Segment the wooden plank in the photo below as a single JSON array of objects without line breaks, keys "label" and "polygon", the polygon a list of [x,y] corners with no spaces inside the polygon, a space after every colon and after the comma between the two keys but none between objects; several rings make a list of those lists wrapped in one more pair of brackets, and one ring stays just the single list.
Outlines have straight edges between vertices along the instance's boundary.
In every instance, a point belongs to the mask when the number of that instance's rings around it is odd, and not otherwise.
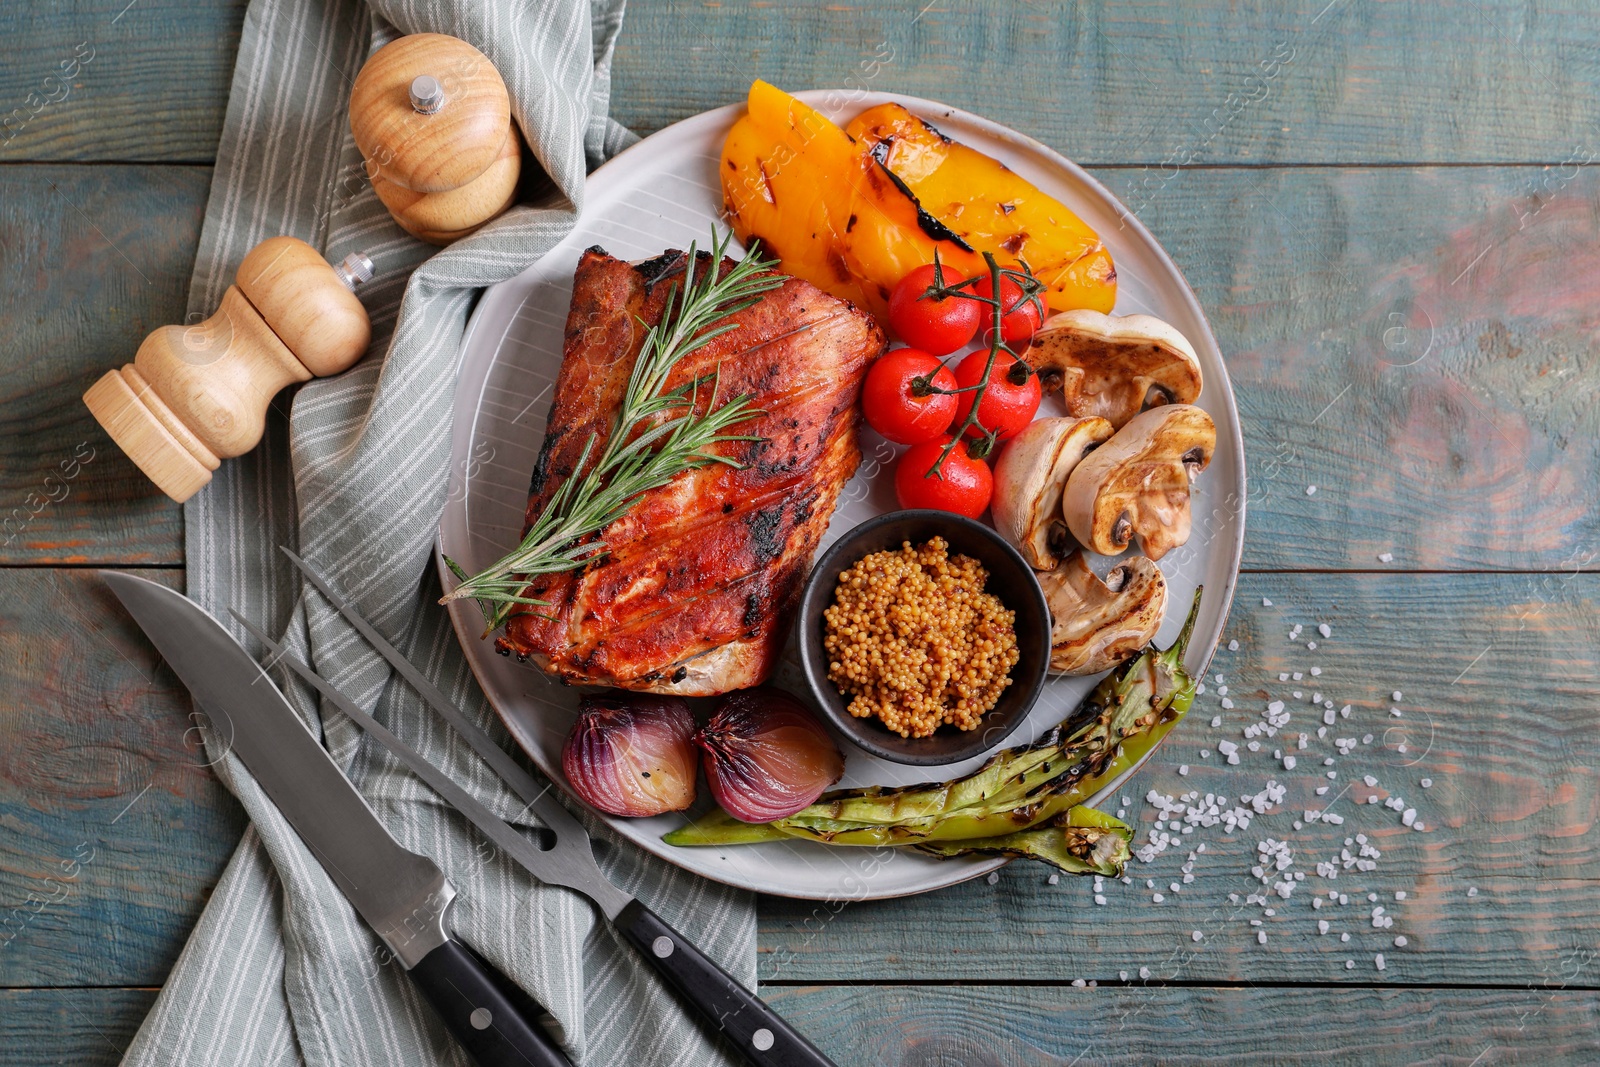
[{"label": "wooden plank", "polygon": [[156,997],[155,989],[107,988],[0,990],[0,1067],[41,1067],[46,1064],[60,1064],[75,1067],[109,1067],[119,1062]]},{"label": "wooden plank", "polygon": [[752,77],[789,89],[893,90],[973,110],[1038,138],[1083,163],[1486,162],[1560,162],[1577,152],[1590,158],[1600,106],[1592,90],[1600,73],[1599,29],[1578,0],[1541,6],[1535,18],[1520,4],[1454,0],[1431,4],[1250,0],[1242,3],[992,4],[808,1],[799,3],[640,0],[630,3],[615,61],[614,117],[644,132],[706,109],[742,100]]},{"label": "wooden plank", "polygon": [[[34,985],[158,985],[165,977],[244,828],[242,812],[205,764],[187,694],[104,584],[89,570],[0,569],[0,987]],[[151,569],[143,573],[181,588],[179,572]]]},{"label": "wooden plank", "polygon": [[[1600,372],[1592,339],[1600,325],[1600,176],[1591,168],[1385,168],[1192,171],[1151,197],[1141,217],[1176,260],[1212,321],[1236,390],[1244,429],[1250,481],[1247,568],[1559,569],[1592,566],[1600,549],[1600,493],[1591,474],[1600,462]],[[1114,190],[1138,172],[1104,172]]]},{"label": "wooden plank", "polygon": [[[1589,474],[1600,461],[1600,420],[1592,336],[1600,325],[1598,242],[1600,175],[1529,168],[1300,169],[1191,171],[1150,199],[1143,216],[1200,294],[1229,363],[1244,422],[1251,486],[1246,567],[1375,569],[1386,551],[1397,568],[1557,569],[1592,565],[1600,532],[1600,487]],[[180,514],[111,446],[78,400],[89,381],[133,352],[147,330],[179,316],[206,190],[202,168],[0,168],[0,234],[21,253],[0,263],[0,325],[20,342],[7,348],[6,405],[0,409],[0,522],[10,515],[1,562],[179,562]],[[90,450],[95,457],[61,500],[28,517],[62,487],[50,472]],[[1100,171],[1114,187],[1137,171]],[[93,308],[94,315],[39,310]]]},{"label": "wooden plank", "polygon": [[0,41],[5,41],[6,62],[0,64],[0,160],[211,162],[215,157],[246,5],[245,0],[186,3],[181,0],[123,0],[87,5],[67,0],[0,6]]},{"label": "wooden plank", "polygon": [[[630,4],[616,52],[613,112],[641,133],[742,98],[753,76],[787,87],[889,88],[975,110],[1046,141],[1084,163],[1461,162],[1559,162],[1586,149],[1600,112],[1592,87],[1600,73],[1600,33],[1581,0],[1542,6],[1536,18],[1511,2],[1408,5],[1308,0],[1195,5],[1166,0],[1119,4],[924,5],[885,0],[848,4],[639,0]],[[0,133],[0,160],[210,161],[218,142],[245,0],[143,0],[125,12],[120,2],[93,8],[53,0],[0,9],[0,38],[16,61],[0,65],[0,119],[15,136]],[[81,43],[95,51],[66,88],[52,80]]]},{"label": "wooden plank", "polygon": [[[1107,906],[1094,906],[1090,882],[1068,879],[1052,887],[1043,868],[1015,864],[998,878],[899,903],[820,905],[764,899],[760,967],[768,980],[817,981],[1110,979],[1147,965],[1162,979],[1526,983],[1565,973],[1600,907],[1600,847],[1588,832],[1600,807],[1600,744],[1591,725],[1600,694],[1600,576],[1246,575],[1229,632],[1242,648],[1217,656],[1209,691],[1152,765],[1122,792],[1133,798],[1194,788],[1236,798],[1274,778],[1289,787],[1286,811],[1318,807],[1324,755],[1335,759],[1345,824],[1292,827],[1293,814],[1262,815],[1236,835],[1198,829],[1186,841],[1208,844],[1191,884],[1156,905],[1142,880],[1180,881],[1187,847],[1133,865],[1137,884],[1107,886]],[[16,569],[0,572],[0,906],[26,909],[30,893],[56,896],[0,954],[0,984],[156,984],[166,973],[242,827],[237,808],[186,746],[187,705],[178,685],[98,583],[87,572]],[[1311,688],[1355,709],[1331,737],[1375,737],[1344,759],[1314,735],[1315,715],[1300,705],[1291,726],[1313,734],[1293,773],[1270,757],[1282,735],[1232,768],[1218,765],[1216,743],[1257,720],[1268,697],[1290,699],[1294,686],[1275,677],[1316,664],[1324,671]],[[1260,887],[1249,874],[1258,840],[1290,840],[1305,882],[1271,918],[1226,900]],[[1373,873],[1349,871],[1327,883],[1314,870],[1359,831],[1383,852]],[[1419,813],[1424,831],[1404,830],[1396,810],[1358,803],[1369,794],[1403,796]],[[46,882],[84,841],[97,851],[67,890]],[[1330,887],[1352,894],[1350,905],[1310,908],[1311,890]],[[1380,892],[1394,927],[1372,929],[1366,892]],[[1295,621],[1310,628],[1315,654],[1284,639]],[[1156,812],[1139,802],[1140,843],[1149,839]],[[1229,676],[1231,710],[1220,709],[1214,674]],[[1251,917],[1262,918],[1269,943],[1257,945]],[[1328,937],[1315,932],[1322,916],[1335,923]],[[1387,715],[1396,688],[1403,718]],[[1388,969],[1379,976],[1372,958],[1382,950]],[[1330,623],[1331,639],[1314,633],[1317,622]]]},{"label": "wooden plank", "polygon": [[[1227,811],[1276,780],[1287,792],[1282,803],[1232,834],[1220,825],[1195,829],[1149,862],[1130,863],[1131,885],[1109,881],[1097,906],[1091,880],[1067,878],[1052,886],[1047,867],[1019,862],[986,879],[903,901],[810,903],[764,898],[761,905],[761,975],[768,981],[1016,980],[1112,979],[1147,966],[1157,980],[1536,984],[1578,967],[1598,986],[1592,941],[1600,900],[1600,845],[1592,831],[1600,806],[1600,738],[1593,726],[1600,699],[1600,575],[1245,575],[1227,635],[1240,650],[1219,652],[1195,707],[1162,749],[1110,805],[1138,825],[1136,846],[1151,842],[1159,812],[1144,797],[1196,791],[1228,798]],[[1259,842],[1288,842],[1300,881],[1287,898],[1252,905],[1248,894],[1273,891],[1254,877]],[[1292,717],[1285,730],[1250,752],[1241,733],[1273,700],[1283,700]],[[1319,738],[1323,710],[1307,703],[1315,693],[1353,710]],[[1360,858],[1359,833],[1381,853],[1370,872],[1342,866],[1343,848]],[[1396,796],[1414,811],[1419,832],[1385,803]],[[1218,742],[1240,744],[1238,766],[1223,764]],[[1304,822],[1309,809],[1327,809],[1344,822]],[[1373,908],[1381,906],[1393,926],[1374,927]],[[1338,877],[1323,878],[1315,865],[1333,861]],[[1277,749],[1297,759],[1292,771],[1273,755]],[[1325,900],[1329,889],[1346,894],[1346,905]],[[1339,738],[1354,739],[1348,757],[1335,746]],[[1220,697],[1215,674],[1223,673],[1230,692]],[[1306,627],[1293,643],[1286,638],[1296,622]],[[1182,880],[1192,851],[1194,882]]]},{"label": "wooden plank", "polygon": [[131,360],[144,336],[159,325],[184,321],[188,284],[210,179],[209,167],[0,166],[0,332],[8,339],[0,359],[0,563],[182,563],[182,509],[159,492],[110,441],[81,402],[81,393],[104,372]]},{"label": "wooden plank", "polygon": [[762,994],[838,1063],[909,1067],[1037,1067],[1044,1064],[1158,1063],[1164,1065],[1254,1065],[1295,1063],[1428,1064],[1480,1067],[1525,1061],[1548,1065],[1593,1063],[1600,1054],[1600,998],[1592,989],[1570,992],[1557,989],[1471,990],[1116,987],[898,987],[876,986],[768,988]]}]

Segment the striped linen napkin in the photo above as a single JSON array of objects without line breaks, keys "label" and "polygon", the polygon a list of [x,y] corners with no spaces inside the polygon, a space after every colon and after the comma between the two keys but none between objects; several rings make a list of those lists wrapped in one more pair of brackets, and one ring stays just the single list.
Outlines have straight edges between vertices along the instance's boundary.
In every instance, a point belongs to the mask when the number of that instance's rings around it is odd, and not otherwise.
[{"label": "striped linen napkin", "polygon": [[[508,746],[510,742],[470,675],[443,610],[429,555],[448,484],[448,437],[460,339],[479,289],[518,273],[568,233],[583,205],[585,173],[634,139],[608,118],[610,60],[623,0],[254,0],[248,10],[191,289],[190,312],[200,317],[214,309],[244,252],[268,236],[292,233],[335,260],[360,249],[373,258],[377,277],[360,293],[374,320],[373,346],[355,369],[278,399],[262,447],[225,465],[185,509],[188,594],[230,626],[229,606],[285,635],[287,644],[499,815],[532,826],[519,801],[314,592],[306,592],[274,545],[291,544],[354,598],[361,611],[470,715]],[[129,1064],[466,1064],[464,1055],[221,738],[207,738],[209,757],[252,821],[125,1062]],[[452,914],[456,931],[551,1011],[563,1031],[568,1052],[579,1065],[731,1063],[583,897],[540,884],[485,845],[468,824],[340,714],[280,677],[287,693],[401,844],[436,860],[461,892]],[[487,53],[510,88],[514,115],[547,181],[525,181],[525,204],[442,252],[411,239],[390,220],[365,179],[346,119],[350,83],[368,54],[398,34],[428,31],[458,35]],[[591,821],[602,868],[749,985],[755,980],[752,898],[694,877],[626,846]]]}]

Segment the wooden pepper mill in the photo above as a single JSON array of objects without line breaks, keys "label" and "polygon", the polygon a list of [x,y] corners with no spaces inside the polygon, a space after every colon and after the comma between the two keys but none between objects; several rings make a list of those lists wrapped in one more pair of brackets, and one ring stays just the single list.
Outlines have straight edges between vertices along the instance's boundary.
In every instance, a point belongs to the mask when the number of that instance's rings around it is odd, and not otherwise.
[{"label": "wooden pepper mill", "polygon": [[404,36],[383,47],[364,64],[351,90],[350,113],[352,132],[378,196],[402,228],[424,241],[443,246],[468,234],[508,209],[514,202],[521,170],[521,140],[511,119],[509,97],[504,82],[486,56],[465,41],[443,34],[426,33]]},{"label": "wooden pepper mill", "polygon": [[144,339],[132,363],[106,373],[84,395],[84,402],[108,434],[154,483],[178,503],[207,485],[222,460],[253,449],[263,435],[268,404],[283,386],[344,371],[358,360],[371,340],[368,316],[353,290],[372,277],[372,263],[365,255],[352,254],[336,269],[304,241],[282,235],[262,242],[245,256],[216,313],[196,326],[164,325]]}]

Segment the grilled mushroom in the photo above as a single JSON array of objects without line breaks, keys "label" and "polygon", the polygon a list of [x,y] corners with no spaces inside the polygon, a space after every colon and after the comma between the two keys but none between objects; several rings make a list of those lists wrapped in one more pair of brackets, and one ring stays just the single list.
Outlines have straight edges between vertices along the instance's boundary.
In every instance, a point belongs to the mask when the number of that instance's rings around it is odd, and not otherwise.
[{"label": "grilled mushroom", "polygon": [[1215,447],[1215,426],[1209,414],[1193,405],[1165,405],[1137,415],[1103,445],[1081,461],[1069,477],[1063,497],[1063,515],[1070,530],[1080,543],[1098,554],[1115,555],[1124,552],[1136,535],[1145,555],[1154,561],[1187,541],[1190,531],[1190,483],[1208,464]]},{"label": "grilled mushroom", "polygon": [[1148,315],[1110,316],[1087,309],[1071,311],[1052,317],[1035,336],[1026,358],[1039,372],[1041,384],[1047,391],[1060,387],[1068,413],[1078,417],[1098,415],[1119,429],[1140,412],[1163,404],[1192,404],[1202,392],[1202,374],[1197,358],[1188,340],[1170,324]]},{"label": "grilled mushroom", "polygon": [[993,521],[997,530],[1018,549],[1034,570],[1053,570],[1074,546],[1061,514],[1062,495],[1068,476],[1086,454],[1111,436],[1114,428],[1104,418],[1057,417],[1040,419],[1028,425],[1006,444],[994,467]]},{"label": "grilled mushroom", "polygon": [[1050,608],[1052,623],[1050,670],[1067,675],[1086,675],[1104,672],[1130,659],[1153,640],[1161,624],[1167,596],[1166,580],[1154,562],[1143,556],[1129,558],[1110,571],[1103,582],[1089,567],[1079,550],[1052,571],[1039,575]]}]

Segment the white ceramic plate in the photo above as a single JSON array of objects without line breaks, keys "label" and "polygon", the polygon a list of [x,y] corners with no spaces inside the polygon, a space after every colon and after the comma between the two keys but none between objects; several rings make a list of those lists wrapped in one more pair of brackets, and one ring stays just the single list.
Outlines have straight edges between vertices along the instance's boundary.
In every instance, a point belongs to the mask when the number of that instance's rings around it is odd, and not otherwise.
[{"label": "white ceramic plate", "polygon": [[[723,205],[717,168],[724,134],[744,109],[738,104],[695,116],[654,134],[597,170],[588,181],[585,215],[574,233],[526,272],[485,292],[466,334],[454,415],[451,490],[438,533],[440,549],[473,572],[495,561],[519,541],[529,484],[561,360],[562,339],[575,267],[582,249],[598,244],[620,259],[641,259],[697,241],[703,247]],[[981,118],[929,101],[892,95],[813,91],[798,96],[842,124],[869,106],[896,99],[953,137],[997,158],[1075,211],[1101,234],[1113,255],[1120,282],[1116,313],[1148,312],[1170,322],[1192,341],[1203,366],[1205,385],[1200,403],[1217,422],[1218,442],[1214,460],[1195,485],[1193,537],[1160,563],[1170,586],[1169,611],[1159,639],[1164,646],[1174,640],[1198,582],[1207,587],[1187,663],[1197,671],[1210,661],[1231,602],[1243,544],[1245,477],[1241,435],[1231,386],[1215,340],[1192,292],[1161,246],[1098,182],[1045,145]],[[829,847],[802,841],[717,848],[674,848],[659,839],[685,819],[678,814],[638,820],[610,819],[617,832],[660,857],[714,880],[766,893],[825,900],[874,899],[924,892],[982,875],[1006,861],[983,858],[942,860],[903,850]],[[561,744],[575,715],[579,691],[556,684],[536,669],[495,654],[475,605],[452,603],[454,625],[478,680],[512,733],[539,766],[559,784]],[[896,507],[887,471],[898,450],[863,427],[864,462],[845,490],[822,546],[861,521]],[[983,758],[933,769],[905,768],[844,745],[848,758],[844,787],[954,778],[979,766]],[[1029,742],[1065,717],[1095,683],[1089,679],[1054,679],[1010,744]],[[791,644],[774,682],[803,698],[806,690]]]}]

